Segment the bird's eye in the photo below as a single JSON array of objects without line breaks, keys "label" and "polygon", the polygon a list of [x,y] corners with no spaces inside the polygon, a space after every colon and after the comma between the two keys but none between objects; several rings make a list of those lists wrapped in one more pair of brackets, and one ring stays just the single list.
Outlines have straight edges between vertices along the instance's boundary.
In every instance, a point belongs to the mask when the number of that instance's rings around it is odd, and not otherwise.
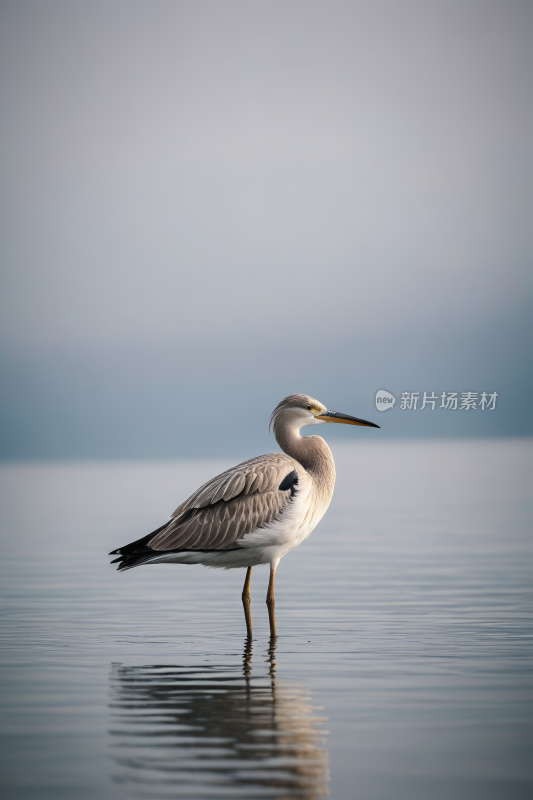
[{"label": "bird's eye", "polygon": [[307,408],[307,410],[311,411],[312,408],[311,405],[309,405],[305,408]]}]

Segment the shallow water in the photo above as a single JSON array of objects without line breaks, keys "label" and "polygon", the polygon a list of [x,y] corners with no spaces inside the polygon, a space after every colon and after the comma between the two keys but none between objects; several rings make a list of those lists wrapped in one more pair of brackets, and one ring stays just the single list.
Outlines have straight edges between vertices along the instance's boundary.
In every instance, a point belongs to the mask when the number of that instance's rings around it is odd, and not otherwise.
[{"label": "shallow water", "polygon": [[277,642],[270,642],[265,603],[268,567],[253,568],[251,589],[254,638],[247,642],[240,598],[244,571],[218,572],[199,567],[157,565],[116,574],[105,553],[157,527],[184,496],[230,463],[221,461],[11,465],[2,466],[2,648],[1,748],[3,797],[10,798],[321,798],[476,800],[530,797],[533,790],[532,565],[532,440],[355,444],[335,446],[338,480],[332,507],[309,539],[280,562],[276,588]]}]

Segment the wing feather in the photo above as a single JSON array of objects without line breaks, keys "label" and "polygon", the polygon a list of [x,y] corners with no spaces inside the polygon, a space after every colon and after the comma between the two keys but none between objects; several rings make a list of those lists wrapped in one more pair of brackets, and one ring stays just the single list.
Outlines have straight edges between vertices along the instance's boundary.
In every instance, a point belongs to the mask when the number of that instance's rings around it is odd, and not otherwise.
[{"label": "wing feather", "polygon": [[239,495],[242,491],[245,485],[245,475],[241,474],[237,474],[227,484],[224,488],[224,491],[222,495],[223,500],[227,501]]},{"label": "wing feather", "polygon": [[157,551],[183,549],[191,550],[224,549],[232,547],[238,539],[273,521],[283,512],[291,498],[291,489],[280,490],[279,486],[285,477],[293,471],[302,472],[302,466],[285,454],[277,453],[252,459],[217,476],[202,486],[177,508],[170,522],[147,543],[150,548]]},{"label": "wing feather", "polygon": [[255,470],[251,470],[246,474],[245,481],[245,486],[243,490],[243,494],[248,495],[251,493],[251,488],[255,481],[257,477]]}]

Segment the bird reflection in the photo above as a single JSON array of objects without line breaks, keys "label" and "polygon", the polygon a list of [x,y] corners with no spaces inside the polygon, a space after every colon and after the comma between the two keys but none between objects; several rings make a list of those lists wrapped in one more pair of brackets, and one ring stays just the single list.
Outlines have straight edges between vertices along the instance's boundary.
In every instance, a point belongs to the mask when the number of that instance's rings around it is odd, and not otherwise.
[{"label": "bird reflection", "polygon": [[269,669],[260,676],[252,676],[252,639],[246,638],[242,664],[211,666],[177,666],[161,665],[131,666],[113,665],[111,676],[111,752],[115,762],[114,780],[129,786],[135,796],[155,798],[264,798],[316,800],[328,795],[328,752],[323,748],[324,734],[318,728],[323,719],[314,714],[309,691],[301,685],[276,681],[275,640],[271,638],[266,663]]}]

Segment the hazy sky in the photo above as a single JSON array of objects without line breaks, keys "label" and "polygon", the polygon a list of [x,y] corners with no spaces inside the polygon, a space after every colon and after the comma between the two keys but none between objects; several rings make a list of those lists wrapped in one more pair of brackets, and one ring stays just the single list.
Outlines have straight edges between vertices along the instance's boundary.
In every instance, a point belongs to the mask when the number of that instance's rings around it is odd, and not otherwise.
[{"label": "hazy sky", "polygon": [[[532,148],[533,5],[529,2],[339,2],[335,0],[145,2],[28,2],[17,0],[0,6],[1,268],[2,408],[5,456],[206,455],[234,450],[245,455],[268,445],[266,425],[269,412],[281,397],[293,391],[310,393],[328,405],[381,422],[384,435],[493,435],[533,433],[531,408]],[[377,390],[499,391],[499,408],[492,414],[376,414],[372,399]]]}]

